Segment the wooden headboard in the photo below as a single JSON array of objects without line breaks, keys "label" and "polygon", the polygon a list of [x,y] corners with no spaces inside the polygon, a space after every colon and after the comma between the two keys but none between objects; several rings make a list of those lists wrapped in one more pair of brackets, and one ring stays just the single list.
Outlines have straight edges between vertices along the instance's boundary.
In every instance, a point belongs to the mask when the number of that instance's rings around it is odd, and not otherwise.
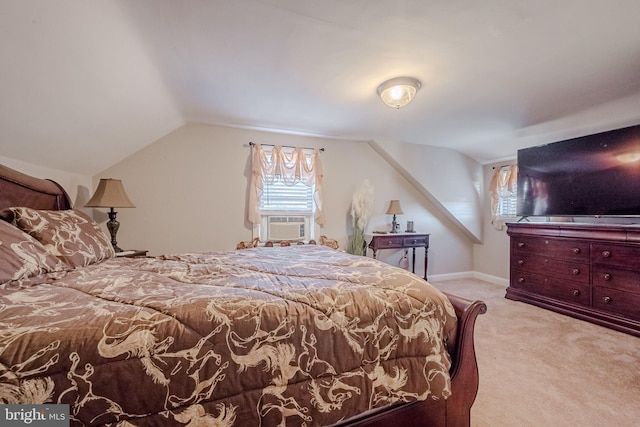
[{"label": "wooden headboard", "polygon": [[51,180],[36,178],[22,173],[0,164],[0,209],[19,206],[43,210],[59,210],[70,209],[72,206],[71,200],[65,190],[58,184]]}]

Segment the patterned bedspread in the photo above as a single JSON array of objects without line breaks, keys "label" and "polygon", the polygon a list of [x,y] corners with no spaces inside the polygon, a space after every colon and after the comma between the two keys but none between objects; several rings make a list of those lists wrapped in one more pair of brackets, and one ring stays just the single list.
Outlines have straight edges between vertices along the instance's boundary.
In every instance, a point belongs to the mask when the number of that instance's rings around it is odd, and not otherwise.
[{"label": "patterned bedspread", "polygon": [[450,360],[444,343],[457,329],[453,308],[443,294],[413,274],[369,258],[353,256],[321,246],[257,248],[230,252],[195,253],[152,258],[115,258],[69,271],[42,274],[25,281],[0,286],[0,403],[70,403],[73,425],[214,425],[218,426],[279,425],[328,425],[361,412],[400,401],[446,398],[450,393]]}]

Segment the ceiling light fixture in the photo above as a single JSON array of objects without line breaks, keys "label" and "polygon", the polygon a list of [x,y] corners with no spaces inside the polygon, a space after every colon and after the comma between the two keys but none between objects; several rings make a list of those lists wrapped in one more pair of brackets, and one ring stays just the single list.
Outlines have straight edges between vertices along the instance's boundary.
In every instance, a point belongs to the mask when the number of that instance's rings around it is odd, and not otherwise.
[{"label": "ceiling light fixture", "polygon": [[386,81],[377,88],[377,92],[383,102],[389,106],[398,109],[410,103],[414,97],[421,84],[418,80],[410,77],[398,77]]}]

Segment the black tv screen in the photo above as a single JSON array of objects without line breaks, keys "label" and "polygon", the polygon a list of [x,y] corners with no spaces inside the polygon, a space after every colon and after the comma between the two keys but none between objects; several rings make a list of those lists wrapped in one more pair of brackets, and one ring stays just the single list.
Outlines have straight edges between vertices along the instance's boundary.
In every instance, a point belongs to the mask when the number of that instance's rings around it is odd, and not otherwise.
[{"label": "black tv screen", "polygon": [[517,155],[518,167],[517,216],[640,216],[640,125],[615,130],[519,150]]}]

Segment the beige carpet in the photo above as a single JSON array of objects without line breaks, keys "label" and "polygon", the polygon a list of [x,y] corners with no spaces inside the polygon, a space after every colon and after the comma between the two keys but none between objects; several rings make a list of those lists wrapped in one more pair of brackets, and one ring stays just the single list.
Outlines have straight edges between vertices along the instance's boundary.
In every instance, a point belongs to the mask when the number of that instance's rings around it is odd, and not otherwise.
[{"label": "beige carpet", "polygon": [[487,303],[488,312],[478,318],[475,335],[480,377],[479,393],[472,409],[472,427],[518,426],[640,426],[640,338],[618,332],[523,303],[511,301],[504,298],[505,289],[501,286],[474,279],[431,282],[443,291],[471,299],[482,299]]}]

